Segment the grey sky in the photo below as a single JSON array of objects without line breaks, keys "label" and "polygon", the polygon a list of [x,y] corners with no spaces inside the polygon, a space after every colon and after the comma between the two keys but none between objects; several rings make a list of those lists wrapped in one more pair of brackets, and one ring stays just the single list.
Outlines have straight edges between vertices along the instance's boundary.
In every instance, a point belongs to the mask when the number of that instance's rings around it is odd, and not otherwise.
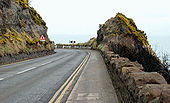
[{"label": "grey sky", "polygon": [[98,25],[103,23],[108,19],[115,16],[117,12],[120,12],[124,14],[128,17],[133,19],[137,25],[139,29],[144,30],[147,34],[149,36],[159,35],[166,36],[170,35],[170,5],[169,7],[170,1],[168,0],[116,0],[32,0],[32,5],[41,15],[46,22],[48,27],[49,27],[48,32],[49,37],[53,40],[56,40],[53,38],[57,38],[57,36],[62,34],[63,35],[77,35],[81,36],[86,34],[90,37],[92,37],[96,36],[96,33],[98,29]]}]

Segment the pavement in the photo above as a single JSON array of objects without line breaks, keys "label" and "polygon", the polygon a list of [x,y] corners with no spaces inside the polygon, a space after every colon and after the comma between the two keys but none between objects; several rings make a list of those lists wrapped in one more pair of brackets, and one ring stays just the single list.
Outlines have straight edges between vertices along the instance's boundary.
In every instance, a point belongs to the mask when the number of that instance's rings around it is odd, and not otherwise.
[{"label": "pavement", "polygon": [[54,50],[58,53],[52,55],[38,58],[25,61],[11,64],[3,66],[0,66],[0,103],[48,103],[54,95],[66,81],[88,54],[89,53],[85,50],[75,50],[69,49],[71,50],[65,49],[58,49]]},{"label": "pavement", "polygon": [[80,77],[72,91],[66,103],[118,103],[117,95],[116,94],[113,86],[111,80],[107,71],[107,69],[103,60],[99,52],[95,51],[91,51],[91,55],[89,60]]}]

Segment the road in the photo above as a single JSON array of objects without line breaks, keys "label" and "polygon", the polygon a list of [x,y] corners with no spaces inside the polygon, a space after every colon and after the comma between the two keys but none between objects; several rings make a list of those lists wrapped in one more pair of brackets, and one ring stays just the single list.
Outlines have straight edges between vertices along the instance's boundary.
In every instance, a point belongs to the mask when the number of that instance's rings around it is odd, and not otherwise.
[{"label": "road", "polygon": [[77,50],[58,49],[54,50],[58,53],[52,55],[38,58],[31,60],[26,61],[12,64],[4,66],[0,66],[0,103],[48,103],[58,89],[61,87],[74,71],[87,55],[88,53],[87,51],[83,50]]}]

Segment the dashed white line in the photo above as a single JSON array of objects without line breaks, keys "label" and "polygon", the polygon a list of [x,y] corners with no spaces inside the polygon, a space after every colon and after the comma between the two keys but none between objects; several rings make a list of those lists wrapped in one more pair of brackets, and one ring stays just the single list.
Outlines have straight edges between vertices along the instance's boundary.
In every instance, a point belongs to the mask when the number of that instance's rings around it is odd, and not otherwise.
[{"label": "dashed white line", "polygon": [[[29,69],[16,73],[17,75],[20,74],[27,72],[34,69],[39,67],[39,66],[37,67],[33,67]],[[41,66],[51,63],[53,61],[49,61],[49,62],[44,63],[40,65]]]},{"label": "dashed white line", "polygon": [[36,68],[38,67],[33,67],[31,68],[17,73],[15,74],[21,74],[27,72]]},{"label": "dashed white line", "polygon": [[[39,66],[38,67],[33,67],[16,73],[18,75],[30,71],[39,67]],[[46,65],[46,64],[52,63],[53,61],[51,61],[41,64],[40,66]],[[0,81],[3,81],[4,79],[6,79],[6,78],[0,78]],[[8,77],[7,78],[8,78]]]},{"label": "dashed white line", "polygon": [[6,78],[0,78],[0,81],[4,80]]},{"label": "dashed white line", "polygon": [[44,65],[48,64],[54,61],[49,61],[51,62],[48,62],[41,64],[41,66]]}]

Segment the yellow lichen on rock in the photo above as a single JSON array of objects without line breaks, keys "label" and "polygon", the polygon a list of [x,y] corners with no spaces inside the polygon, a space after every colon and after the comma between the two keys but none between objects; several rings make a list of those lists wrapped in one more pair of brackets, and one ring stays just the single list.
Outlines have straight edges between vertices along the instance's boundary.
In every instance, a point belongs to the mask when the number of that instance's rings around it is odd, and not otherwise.
[{"label": "yellow lichen on rock", "polygon": [[[13,0],[10,2],[5,3],[7,4],[0,4],[0,5],[3,9],[0,10],[0,14],[4,14],[2,15],[0,15],[0,23],[1,21],[0,30],[0,57],[2,56],[19,54],[22,53],[28,53],[46,51],[50,51],[54,50],[54,43],[49,40],[47,33],[47,29],[46,24],[41,17],[36,11],[35,9],[29,6],[28,0]],[[46,41],[40,41],[40,35],[42,35],[43,33],[46,38]],[[7,0],[3,0],[4,2]]]},{"label": "yellow lichen on rock", "polygon": [[135,23],[131,18],[127,18],[126,16],[121,13],[119,13],[118,12],[117,17],[121,19],[120,20],[124,22],[127,26],[130,31],[128,32],[135,35],[139,38],[138,39],[143,45],[148,46],[149,44],[146,37],[142,32],[143,31],[138,30]]},{"label": "yellow lichen on rock", "polygon": [[114,36],[114,37],[118,35],[115,34],[113,33],[105,36],[106,38],[109,37]]},{"label": "yellow lichen on rock", "polygon": [[[152,50],[151,45],[149,45],[146,34],[145,35],[144,31],[138,29],[134,21],[130,18],[128,18],[124,15],[120,13],[118,13],[113,19],[113,17],[108,20],[103,24],[99,26],[99,29],[97,33],[97,48],[102,51],[104,51],[103,53],[104,55],[107,51],[111,51],[115,53],[120,55],[121,57],[125,57],[134,62],[135,61],[139,62],[144,67],[144,71],[149,72],[156,72],[160,73],[170,84],[170,78],[168,70],[161,62],[159,58],[157,57],[156,53]],[[138,71],[140,71],[135,68],[127,67],[123,68],[122,67],[122,72],[125,73]]]},{"label": "yellow lichen on rock", "polygon": [[36,21],[34,22],[40,26],[43,25],[47,25],[46,24],[42,19],[42,17],[38,14],[36,10],[33,9],[35,8],[31,8],[30,6],[29,11],[33,20],[34,21]]},{"label": "yellow lichen on rock", "polygon": [[25,9],[29,8],[28,1],[29,0],[18,0],[17,3],[23,7]]},{"label": "yellow lichen on rock", "polygon": [[[47,48],[47,46],[46,47],[42,44],[39,44],[39,42],[41,42],[39,38],[40,36],[37,34],[35,34],[35,38],[32,38],[30,35],[23,31],[24,32],[19,33],[11,27],[11,28],[6,30],[8,31],[4,34],[0,36],[0,56],[4,56],[8,54],[12,55],[14,54],[18,54],[20,52],[28,52],[37,51],[37,49],[38,47],[40,51],[41,50],[47,49],[45,48],[52,50],[50,46],[52,44],[49,44]],[[38,44],[40,45],[37,45]],[[34,46],[31,46],[32,45]]]}]

